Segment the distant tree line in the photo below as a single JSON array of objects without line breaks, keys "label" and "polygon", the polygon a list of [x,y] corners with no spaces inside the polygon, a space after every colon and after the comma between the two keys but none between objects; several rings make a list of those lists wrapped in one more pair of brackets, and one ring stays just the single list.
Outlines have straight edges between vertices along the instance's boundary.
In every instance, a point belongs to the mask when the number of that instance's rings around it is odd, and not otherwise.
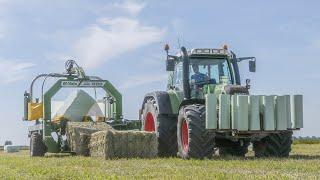
[{"label": "distant tree line", "polygon": [[300,136],[296,137],[293,137],[293,144],[319,144],[320,142],[320,137],[312,136],[311,137],[309,136],[304,137]]},{"label": "distant tree line", "polygon": [[304,136],[306,137],[299,136],[297,137],[293,136],[293,140],[320,140],[320,137],[312,136]]}]

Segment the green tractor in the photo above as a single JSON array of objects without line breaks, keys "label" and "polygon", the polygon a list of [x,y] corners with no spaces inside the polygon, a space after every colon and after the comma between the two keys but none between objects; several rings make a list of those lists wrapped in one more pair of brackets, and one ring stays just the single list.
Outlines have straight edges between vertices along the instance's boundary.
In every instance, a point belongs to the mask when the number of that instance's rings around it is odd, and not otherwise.
[{"label": "green tractor", "polygon": [[[52,116],[52,99],[61,89],[80,89],[78,88],[93,89],[95,92],[97,88],[105,91],[105,96],[102,101],[104,109],[104,113],[102,117],[97,117],[96,121],[109,124],[115,129],[120,130],[140,129],[140,121],[136,120],[127,120],[122,117],[122,95],[108,80],[104,80],[99,77],[86,75],[83,69],[73,60],[68,60],[65,65],[66,72],[62,74],[56,73],[40,74],[34,78],[31,84],[29,92],[24,92],[24,115],[23,120],[35,122],[36,123],[28,128],[30,140],[30,156],[44,156],[46,152],[53,153],[73,153],[68,144],[68,140],[66,134],[67,119],[55,119]],[[34,98],[34,86],[37,81],[43,78],[41,89],[41,98]],[[52,86],[47,90],[44,89],[47,78],[52,78],[56,80]],[[94,121],[91,117],[84,116],[82,121]],[[79,107],[88,105],[88,102],[78,102]]]},{"label": "green tractor", "polygon": [[217,149],[220,155],[245,156],[251,142],[256,157],[288,157],[291,150],[292,138],[292,132],[303,127],[302,100],[302,95],[287,95],[279,96],[249,95],[250,80],[247,80],[245,85],[241,85],[239,63],[248,59],[250,72],[256,72],[256,57],[238,57],[225,45],[222,49],[200,48],[188,50],[183,46],[177,55],[169,55],[169,46],[165,45],[165,50],[167,55],[166,68],[169,76],[167,86],[167,91],[157,91],[146,94],[144,98],[140,112],[140,117],[143,131],[156,131],[158,136],[158,148],[159,156],[165,157],[177,155],[182,158],[211,158]]}]

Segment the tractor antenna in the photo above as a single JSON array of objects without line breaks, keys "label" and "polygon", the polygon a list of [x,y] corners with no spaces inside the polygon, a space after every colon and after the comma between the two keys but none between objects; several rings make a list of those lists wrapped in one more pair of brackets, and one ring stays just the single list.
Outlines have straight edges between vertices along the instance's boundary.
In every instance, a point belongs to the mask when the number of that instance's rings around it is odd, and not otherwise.
[{"label": "tractor antenna", "polygon": [[180,49],[181,49],[181,45],[179,36],[177,37],[177,41],[179,48]]}]

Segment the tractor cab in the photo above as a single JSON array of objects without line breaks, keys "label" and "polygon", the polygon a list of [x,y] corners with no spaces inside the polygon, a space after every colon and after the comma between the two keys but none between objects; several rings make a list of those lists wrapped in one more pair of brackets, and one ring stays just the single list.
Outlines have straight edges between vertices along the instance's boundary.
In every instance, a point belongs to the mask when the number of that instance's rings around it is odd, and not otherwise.
[{"label": "tractor cab", "polygon": [[167,57],[167,71],[169,71],[169,84],[168,88],[183,93],[188,93],[186,95],[191,98],[198,99],[204,99],[204,95],[209,92],[216,94],[230,94],[230,87],[237,87],[242,90],[240,93],[244,91],[243,89],[249,88],[249,84],[245,87],[239,88],[241,84],[238,63],[243,60],[249,60],[249,68],[251,72],[255,72],[255,58],[253,57],[237,58],[233,52],[228,50],[227,45],[220,49],[202,48],[198,48],[179,53],[175,56],[169,55]]}]

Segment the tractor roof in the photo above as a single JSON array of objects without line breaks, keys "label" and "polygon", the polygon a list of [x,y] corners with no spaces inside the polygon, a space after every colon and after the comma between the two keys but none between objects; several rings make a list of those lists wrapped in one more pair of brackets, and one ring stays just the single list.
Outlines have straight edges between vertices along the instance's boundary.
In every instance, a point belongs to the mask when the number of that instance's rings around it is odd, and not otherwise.
[{"label": "tractor roof", "polygon": [[[188,55],[191,57],[199,57],[199,56],[203,57],[204,56],[209,57],[207,56],[211,57],[212,56],[216,57],[229,56],[229,54],[228,50],[224,49],[220,49],[206,48],[193,48],[195,49],[188,50]],[[182,55],[180,52],[176,55],[179,57],[183,56]]]}]

